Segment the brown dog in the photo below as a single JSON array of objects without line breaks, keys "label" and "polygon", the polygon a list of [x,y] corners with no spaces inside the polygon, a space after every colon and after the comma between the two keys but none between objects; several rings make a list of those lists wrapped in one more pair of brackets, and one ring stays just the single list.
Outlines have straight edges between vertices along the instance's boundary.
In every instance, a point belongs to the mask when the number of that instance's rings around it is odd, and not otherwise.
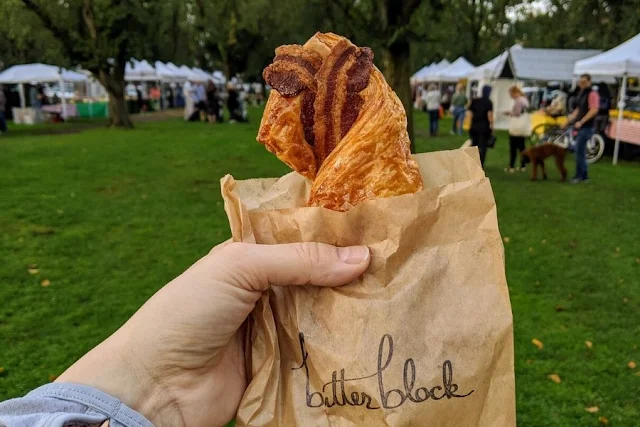
[{"label": "brown dog", "polygon": [[562,181],[566,181],[567,170],[564,166],[565,152],[564,148],[554,144],[548,143],[532,146],[522,152],[521,155],[522,160],[525,164],[531,162],[533,166],[531,180],[533,181],[537,180],[537,169],[539,165],[541,169],[545,181],[547,178],[544,162],[545,159],[551,156],[555,157],[556,164],[562,176]]}]

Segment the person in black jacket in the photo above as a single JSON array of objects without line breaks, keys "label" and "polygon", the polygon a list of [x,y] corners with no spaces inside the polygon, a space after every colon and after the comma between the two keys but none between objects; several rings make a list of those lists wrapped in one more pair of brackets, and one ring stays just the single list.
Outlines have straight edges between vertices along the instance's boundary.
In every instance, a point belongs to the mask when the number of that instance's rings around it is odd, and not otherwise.
[{"label": "person in black jacket", "polygon": [[564,129],[571,125],[577,131],[575,155],[576,163],[576,170],[575,175],[571,182],[573,184],[588,181],[588,170],[586,156],[586,147],[589,140],[593,135],[595,131],[595,118],[600,108],[600,97],[597,91],[592,90],[591,77],[589,74],[583,74],[580,78],[579,83],[580,91],[576,99],[576,109],[567,117],[567,121],[562,126]]},{"label": "person in black jacket", "polygon": [[471,118],[470,135],[473,146],[478,146],[481,163],[484,166],[485,159],[488,146],[488,142],[493,133],[493,104],[490,98],[491,90],[491,86],[484,86],[482,89],[482,96],[473,100],[468,109]]}]

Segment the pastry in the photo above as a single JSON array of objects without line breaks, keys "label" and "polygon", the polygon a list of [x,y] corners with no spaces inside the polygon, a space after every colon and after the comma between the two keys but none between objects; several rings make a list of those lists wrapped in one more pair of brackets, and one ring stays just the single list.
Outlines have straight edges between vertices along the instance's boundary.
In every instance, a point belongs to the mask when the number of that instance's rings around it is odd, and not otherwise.
[{"label": "pastry", "polygon": [[380,72],[373,64],[373,53],[368,47],[356,47],[348,39],[329,33],[317,33],[304,46],[290,45],[279,47],[273,63],[266,68],[263,75],[272,88],[264,113],[257,139],[293,169],[313,181],[308,204],[344,212],[364,200],[417,192],[422,189],[422,181],[417,164],[411,157],[406,126],[406,116],[403,106]]}]

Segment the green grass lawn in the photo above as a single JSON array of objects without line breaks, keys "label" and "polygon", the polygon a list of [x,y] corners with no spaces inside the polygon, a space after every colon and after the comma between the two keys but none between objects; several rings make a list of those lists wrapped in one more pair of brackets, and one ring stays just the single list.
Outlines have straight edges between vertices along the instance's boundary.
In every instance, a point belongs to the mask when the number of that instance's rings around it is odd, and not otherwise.
[{"label": "green grass lawn", "polygon": [[[0,363],[0,400],[20,395],[61,373],[68,365],[119,327],[148,297],[214,246],[230,236],[219,192],[219,178],[229,172],[237,178],[280,176],[288,169],[254,140],[261,112],[252,109],[252,124],[207,125],[176,120],[138,124],[135,131],[92,129],[73,134],[35,135],[24,130],[0,137]],[[506,241],[506,266],[514,315],[518,420],[520,426],[597,426],[602,415],[614,426],[638,426],[640,422],[640,368],[629,369],[628,361],[640,362],[640,164],[622,163],[614,168],[607,157],[590,168],[591,183],[574,186],[561,183],[552,161],[548,163],[550,181],[531,183],[525,173],[504,174],[509,146],[505,135],[500,135],[497,148],[489,152],[486,169],[496,195],[501,233]],[[426,138],[426,115],[417,112],[417,151],[428,151],[458,148],[465,137]],[[540,350],[530,342],[534,337],[545,344]],[[558,385],[547,377],[555,373],[563,380]],[[586,413],[585,407],[599,406],[597,414]],[[573,158],[568,156],[567,167],[574,172]]]}]

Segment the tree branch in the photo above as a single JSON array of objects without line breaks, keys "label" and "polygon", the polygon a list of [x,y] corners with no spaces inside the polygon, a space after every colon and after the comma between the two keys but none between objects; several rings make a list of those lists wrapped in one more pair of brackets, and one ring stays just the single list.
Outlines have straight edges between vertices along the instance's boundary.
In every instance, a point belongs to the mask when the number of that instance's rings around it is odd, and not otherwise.
[{"label": "tree branch", "polygon": [[92,0],[84,0],[82,8],[82,14],[83,20],[86,26],[90,36],[93,40],[97,40],[97,31],[95,26],[95,22],[94,15],[92,7]]},{"label": "tree branch", "polygon": [[41,6],[37,4],[32,0],[22,0],[23,5],[29,10],[39,17],[43,24],[61,43],[67,52],[72,52],[73,41],[68,32],[57,26],[52,20],[51,16],[43,10]]}]

